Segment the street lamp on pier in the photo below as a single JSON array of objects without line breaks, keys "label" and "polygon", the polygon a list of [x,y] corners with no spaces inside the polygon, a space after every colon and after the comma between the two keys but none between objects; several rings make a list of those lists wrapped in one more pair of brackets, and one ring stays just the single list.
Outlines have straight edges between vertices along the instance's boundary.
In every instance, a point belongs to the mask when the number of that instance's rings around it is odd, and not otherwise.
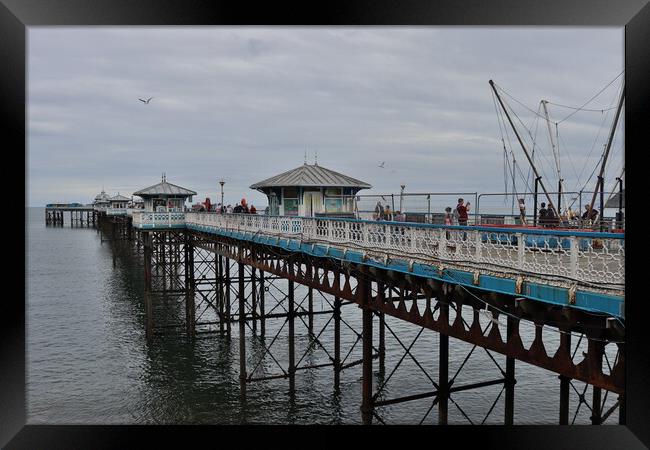
[{"label": "street lamp on pier", "polygon": [[221,187],[221,212],[225,211],[224,210],[224,194],[223,187],[225,183],[225,182],[222,178],[219,182],[219,183]]}]

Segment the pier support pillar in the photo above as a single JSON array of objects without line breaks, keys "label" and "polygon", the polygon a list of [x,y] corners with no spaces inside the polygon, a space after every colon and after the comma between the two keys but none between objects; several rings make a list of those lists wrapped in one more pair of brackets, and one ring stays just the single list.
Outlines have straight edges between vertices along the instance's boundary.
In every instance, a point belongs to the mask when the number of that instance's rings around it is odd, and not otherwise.
[{"label": "pier support pillar", "polygon": [[[569,409],[570,379],[571,378],[561,375],[558,377],[560,380],[560,397],[559,420],[560,425],[569,425]],[[570,356],[571,354],[571,335],[566,332],[560,335],[560,351],[565,352]]]},{"label": "pier support pillar", "polygon": [[246,392],[246,356],[245,333],[245,295],[244,272],[244,265],[242,262],[238,262],[238,283],[239,291],[238,289],[239,312],[239,334],[240,366],[240,389],[242,398],[245,398]]},{"label": "pier support pillar", "polygon": [[[448,375],[449,365],[449,339],[448,335],[440,333],[439,336],[440,341],[439,344],[439,385],[437,397],[438,399],[438,425],[448,425],[448,409],[449,387]],[[448,317],[449,311],[449,304],[445,302],[439,302],[440,308],[440,317]]]},{"label": "pier support pillar", "polygon": [[619,422],[618,420],[619,425],[626,425],[626,407],[625,394],[620,394],[618,398],[619,406],[618,405],[619,411]]},{"label": "pier support pillar", "polygon": [[[506,357],[505,386],[505,404],[504,425],[513,425],[514,421],[514,388],[516,383],[515,374],[515,359],[511,357]],[[515,327],[514,319],[511,317],[507,317],[507,330],[506,330],[508,342],[511,342]]]},{"label": "pier support pillar", "polygon": [[309,286],[308,291],[308,333],[312,336],[314,331],[313,324],[314,326],[313,319],[313,288]]},{"label": "pier support pillar", "polygon": [[385,315],[382,311],[379,314],[379,345],[378,349],[379,353],[379,370],[382,375],[385,371]]},{"label": "pier support pillar", "polygon": [[257,295],[256,268],[251,266],[251,306],[252,322],[252,326],[253,332],[257,332]]},{"label": "pier support pillar", "polygon": [[161,247],[160,256],[157,266],[161,267],[162,277],[162,287],[163,295],[165,295],[167,290],[166,279],[167,278],[166,271],[166,255],[167,235],[166,231],[159,234],[161,235],[160,244],[160,249]]},{"label": "pier support pillar", "polygon": [[215,253],[215,258],[216,286],[217,302],[218,306],[219,324],[220,334],[224,332],[225,311],[224,304],[224,288],[223,265],[223,256]]},{"label": "pier support pillar", "polygon": [[224,269],[225,275],[225,305],[226,327],[227,336],[230,340],[231,334],[231,283],[230,272],[231,266],[229,258],[225,258],[225,265]]},{"label": "pier support pillar", "polygon": [[[192,339],[195,335],[195,289],[194,266],[194,248],[192,236],[187,232],[185,235],[185,255],[185,289],[186,311],[186,331]],[[169,257],[173,257],[174,251]],[[176,246],[179,251],[178,246]]]},{"label": "pier support pillar", "polygon": [[592,425],[600,425],[602,422],[601,414],[602,416],[601,406],[601,402],[602,392],[601,388],[593,386],[592,409],[592,414],[591,419]]},{"label": "pier support pillar", "polygon": [[335,390],[339,390],[340,385],[341,359],[340,349],[341,349],[340,335],[341,313],[341,301],[338,297],[334,297],[334,362],[333,366],[334,370],[334,384]]},{"label": "pier support pillar", "polygon": [[151,244],[151,236],[149,232],[143,232],[144,260],[144,296],[145,318],[145,332],[147,340],[151,339],[153,335],[153,313],[151,293],[152,282],[151,265],[151,257],[152,253]]},{"label": "pier support pillar", "polygon": [[294,282],[291,280],[288,281],[288,326],[289,366],[288,370],[289,374],[289,389],[290,393],[295,393],[295,374],[296,370],[295,363],[295,338],[294,334],[295,328]]},{"label": "pier support pillar", "polygon": [[373,402],[372,395],[372,379],[373,375],[372,370],[373,366],[372,343],[373,334],[372,323],[373,313],[369,306],[371,293],[370,286],[370,282],[364,279],[358,279],[357,294],[360,301],[361,299],[362,317],[362,403],[361,407],[363,423],[368,425],[372,423]]},{"label": "pier support pillar", "polygon": [[263,338],[265,335],[265,283],[264,272],[260,270],[259,279],[259,298],[260,320],[260,334]]}]

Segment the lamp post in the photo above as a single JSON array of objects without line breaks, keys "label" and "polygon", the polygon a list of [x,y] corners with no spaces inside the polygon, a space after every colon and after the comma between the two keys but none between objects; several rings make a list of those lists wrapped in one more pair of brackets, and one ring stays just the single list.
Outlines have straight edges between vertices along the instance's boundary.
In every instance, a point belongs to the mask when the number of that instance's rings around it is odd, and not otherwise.
[{"label": "lamp post", "polygon": [[400,198],[400,210],[399,208],[400,213],[403,213],[403,197],[405,186],[405,184],[401,184],[400,187],[401,187]]},{"label": "lamp post", "polygon": [[219,183],[221,187],[221,211],[219,212],[223,212],[224,210],[224,194],[223,187],[225,183],[225,182],[222,178],[219,182]]}]

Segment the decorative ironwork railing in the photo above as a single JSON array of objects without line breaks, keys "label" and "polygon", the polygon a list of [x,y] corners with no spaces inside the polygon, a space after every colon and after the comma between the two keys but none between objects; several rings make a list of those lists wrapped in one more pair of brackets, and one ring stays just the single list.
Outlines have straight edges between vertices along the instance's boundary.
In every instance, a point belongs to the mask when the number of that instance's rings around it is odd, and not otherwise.
[{"label": "decorative ironwork railing", "polygon": [[126,215],[127,213],[127,209],[125,208],[110,208],[106,209],[106,214],[109,215]]},{"label": "decorative ironwork railing", "polygon": [[185,212],[156,212],[134,211],[133,214],[133,226],[140,228],[168,228],[185,227]]},{"label": "decorative ironwork railing", "polygon": [[579,232],[567,230],[508,228],[503,227],[449,226],[398,222],[237,214],[196,213],[190,212],[185,215],[186,224],[198,227],[219,229],[298,239],[304,242],[324,243],[344,249],[357,250],[373,255],[415,260],[451,266],[473,267],[484,272],[515,275],[528,274],[534,277],[552,277],[571,285],[577,282],[600,288],[624,291],[624,233]]}]

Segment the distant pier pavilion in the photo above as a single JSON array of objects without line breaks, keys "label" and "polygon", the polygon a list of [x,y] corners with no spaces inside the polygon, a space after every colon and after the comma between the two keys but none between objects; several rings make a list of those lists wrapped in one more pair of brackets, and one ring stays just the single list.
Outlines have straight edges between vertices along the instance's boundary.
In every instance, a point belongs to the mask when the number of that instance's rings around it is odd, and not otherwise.
[{"label": "distant pier pavilion", "polygon": [[107,215],[126,215],[128,202],[131,200],[127,197],[123,196],[118,193],[115,197],[111,197],[109,201],[110,205],[106,212],[107,212]]},{"label": "distant pier pavilion", "polygon": [[100,192],[94,199],[93,205],[96,209],[100,209],[100,210],[109,208],[110,204],[110,198],[102,188],[101,194]]},{"label": "distant pier pavilion", "polygon": [[321,166],[316,163],[312,165],[306,163],[301,166],[251,185],[250,188],[257,190],[267,195],[269,204],[269,215],[276,215],[314,217],[314,216],[353,217],[354,211],[353,196],[362,189],[368,189],[372,187],[370,184]]}]

